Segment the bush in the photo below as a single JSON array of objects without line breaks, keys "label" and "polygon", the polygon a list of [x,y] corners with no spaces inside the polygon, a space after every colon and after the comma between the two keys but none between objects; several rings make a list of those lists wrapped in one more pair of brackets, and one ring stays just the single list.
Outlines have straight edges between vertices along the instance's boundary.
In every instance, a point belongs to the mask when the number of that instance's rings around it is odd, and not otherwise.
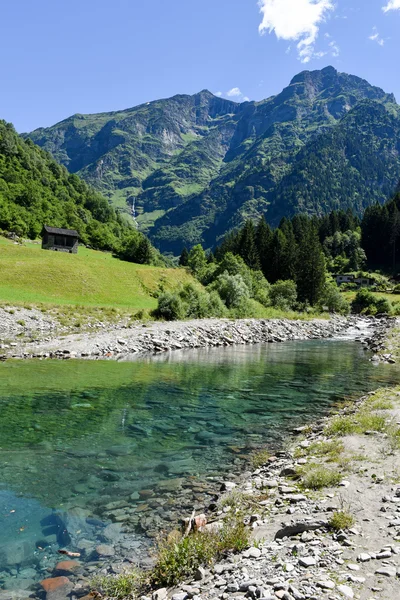
[{"label": "bush", "polygon": [[327,307],[330,312],[335,312],[341,314],[348,314],[350,311],[350,305],[341,293],[335,283],[326,283],[324,289],[320,303],[320,307]]},{"label": "bush", "polygon": [[211,288],[217,291],[222,300],[223,300],[228,308],[238,308],[246,300],[250,298],[250,292],[248,287],[240,274],[235,275],[231,275],[226,271],[220,275],[212,285]]},{"label": "bush", "polygon": [[325,487],[334,487],[338,485],[342,479],[342,475],[339,471],[328,469],[324,466],[316,466],[311,468],[302,474],[302,480],[301,478],[302,487],[309,489],[317,490],[321,489]]},{"label": "bush", "polygon": [[280,280],[273,284],[270,288],[269,293],[270,297],[270,301],[273,307],[278,308],[282,310],[288,310],[293,309],[296,303],[297,297],[297,287],[295,282],[291,280],[286,280],[284,281]]},{"label": "bush", "polygon": [[336,511],[332,516],[329,522],[329,526],[336,531],[349,529],[354,526],[355,520],[353,516],[349,513],[342,511]]},{"label": "bush", "polygon": [[390,302],[386,298],[377,296],[368,290],[366,289],[361,289],[357,294],[355,298],[352,303],[352,308],[353,312],[357,313],[373,315],[379,313],[391,313],[392,308]]},{"label": "bush", "polygon": [[171,293],[161,293],[158,299],[158,306],[155,312],[155,316],[158,318],[164,319],[168,321],[185,319],[186,314],[185,307],[179,295]]},{"label": "bush", "polygon": [[398,284],[394,287],[393,292],[393,294],[400,294],[400,284]]},{"label": "bush", "polygon": [[158,544],[158,558],[151,575],[152,585],[157,586],[172,586],[185,578],[191,577],[200,566],[208,566],[215,560],[220,558],[229,551],[240,552],[249,546],[249,530],[240,522],[231,524],[225,523],[219,531],[213,532],[195,533],[184,538],[179,532],[174,532]]}]

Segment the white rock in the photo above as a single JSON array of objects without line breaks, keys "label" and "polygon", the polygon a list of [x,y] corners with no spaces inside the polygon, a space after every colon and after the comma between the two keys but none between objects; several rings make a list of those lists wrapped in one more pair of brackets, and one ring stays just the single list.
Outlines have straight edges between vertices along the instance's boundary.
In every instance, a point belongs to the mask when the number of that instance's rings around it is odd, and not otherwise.
[{"label": "white rock", "polygon": [[335,588],[335,584],[333,581],[329,580],[322,580],[317,582],[317,586],[325,590],[331,590]]},{"label": "white rock", "polygon": [[261,555],[261,550],[259,549],[260,548],[252,547],[245,552],[244,556],[247,558],[259,558]]},{"label": "white rock", "polygon": [[347,598],[352,599],[354,598],[354,593],[352,589],[348,586],[344,585],[339,585],[337,588],[337,589],[343,596]]},{"label": "white rock", "polygon": [[360,567],[358,565],[352,564],[348,564],[347,567],[349,570],[356,571],[360,570]]},{"label": "white rock", "polygon": [[299,562],[300,566],[302,566],[306,568],[313,566],[315,566],[317,563],[316,559],[313,557],[301,557],[300,559],[299,557]]},{"label": "white rock", "polygon": [[371,560],[371,556],[369,554],[365,553],[362,553],[357,556],[357,561],[362,562],[366,562],[370,560]]},{"label": "white rock", "polygon": [[165,600],[167,597],[167,589],[165,588],[161,588],[153,592],[152,596],[152,600]]},{"label": "white rock", "polygon": [[375,571],[375,574],[382,575],[388,577],[396,577],[396,568],[394,567],[384,567]]}]

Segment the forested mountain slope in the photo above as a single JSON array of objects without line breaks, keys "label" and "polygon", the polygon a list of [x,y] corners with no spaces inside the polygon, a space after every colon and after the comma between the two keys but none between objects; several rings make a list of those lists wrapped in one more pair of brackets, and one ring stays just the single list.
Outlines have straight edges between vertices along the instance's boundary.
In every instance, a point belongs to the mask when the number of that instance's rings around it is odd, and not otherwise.
[{"label": "forested mountain slope", "polygon": [[248,218],[257,218],[262,212],[271,223],[277,224],[282,216],[302,212],[321,214],[334,208],[350,206],[358,212],[375,201],[384,202],[393,191],[400,177],[400,110],[393,96],[357,77],[337,72],[332,66],[319,71],[303,71],[280,94],[260,102],[236,103],[216,97],[207,91],[191,96],[180,95],[123,111],[93,115],[75,115],[52,127],[33,131],[29,137],[49,151],[72,172],[76,172],[108,196],[123,211],[134,202],[139,223],[162,250],[178,253],[182,247],[200,242],[211,247],[222,235]]}]

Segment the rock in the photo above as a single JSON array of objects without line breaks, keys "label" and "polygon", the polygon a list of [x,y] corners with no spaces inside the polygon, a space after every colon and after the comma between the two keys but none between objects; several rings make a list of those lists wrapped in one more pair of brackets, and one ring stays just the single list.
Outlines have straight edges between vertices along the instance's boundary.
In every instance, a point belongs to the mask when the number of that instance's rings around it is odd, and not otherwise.
[{"label": "rock", "polygon": [[362,553],[357,556],[357,561],[362,562],[366,562],[371,560],[371,556],[369,554],[365,553]]},{"label": "rock", "polygon": [[66,561],[61,561],[56,565],[55,570],[56,572],[64,574],[70,574],[74,572],[78,569],[79,569],[80,565],[77,561],[71,560],[64,560]]},{"label": "rock", "polygon": [[115,542],[119,539],[121,535],[122,525],[121,523],[113,523],[108,525],[103,529],[102,533],[102,537],[104,537],[107,541],[111,542]]},{"label": "rock", "polygon": [[324,521],[312,521],[308,522],[297,522],[292,525],[287,526],[279,530],[275,535],[275,539],[281,539],[285,537],[291,537],[303,532],[314,531],[318,529],[324,529],[328,527],[328,522]]},{"label": "rock", "polygon": [[354,597],[354,593],[352,589],[348,586],[344,585],[338,585],[337,587],[337,591],[341,593],[345,598],[353,599]]},{"label": "rock", "polygon": [[237,485],[236,483],[227,481],[228,482],[223,482],[220,489],[221,492],[226,491],[232,491],[235,487],[236,489]]},{"label": "rock", "polygon": [[387,577],[396,577],[397,572],[395,567],[384,567],[375,571],[375,574],[380,575]]},{"label": "rock", "polygon": [[325,590],[331,590],[335,588],[335,584],[333,581],[329,580],[320,580],[322,581],[318,581],[316,585],[322,589]]},{"label": "rock", "polygon": [[[207,575],[207,572],[205,568],[201,567],[200,567],[195,571],[194,576],[194,580],[197,581],[201,581],[205,579]],[[161,600],[163,599],[159,599],[157,600]]]},{"label": "rock", "polygon": [[259,548],[253,547],[251,548],[250,548],[242,555],[246,558],[254,558],[256,559],[260,557],[261,555],[261,551]]},{"label": "rock", "polygon": [[73,589],[73,584],[68,578],[64,576],[59,577],[43,579],[40,584],[46,592],[46,600],[65,600]]},{"label": "rock", "polygon": [[391,558],[392,554],[390,550],[386,550],[381,552],[377,554],[376,555],[376,559],[384,559]]},{"label": "rock", "polygon": [[167,593],[167,589],[165,588],[161,588],[153,592],[152,596],[152,600],[166,600],[168,594]]},{"label": "rock", "polygon": [[272,489],[273,488],[277,488],[278,486],[278,481],[274,479],[270,480],[264,480],[263,483],[263,487]]},{"label": "rock", "polygon": [[101,557],[107,557],[114,556],[115,554],[115,550],[113,546],[105,544],[101,544],[97,546],[96,547],[96,553]]},{"label": "rock", "polygon": [[307,568],[313,566],[315,566],[317,563],[316,559],[314,557],[310,557],[306,556],[307,557],[300,557],[299,560],[299,565],[304,567]]},{"label": "rock", "polygon": [[189,597],[188,596],[187,592],[181,592],[177,593],[172,596],[172,600],[185,600]]}]

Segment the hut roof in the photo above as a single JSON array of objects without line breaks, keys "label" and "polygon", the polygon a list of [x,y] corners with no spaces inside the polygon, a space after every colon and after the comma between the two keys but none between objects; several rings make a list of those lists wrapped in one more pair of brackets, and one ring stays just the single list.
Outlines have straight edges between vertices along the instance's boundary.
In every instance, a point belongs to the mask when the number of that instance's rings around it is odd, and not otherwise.
[{"label": "hut roof", "polygon": [[74,237],[79,237],[79,233],[75,230],[65,229],[53,227],[45,225],[44,224],[43,230],[50,234],[63,235]]}]

